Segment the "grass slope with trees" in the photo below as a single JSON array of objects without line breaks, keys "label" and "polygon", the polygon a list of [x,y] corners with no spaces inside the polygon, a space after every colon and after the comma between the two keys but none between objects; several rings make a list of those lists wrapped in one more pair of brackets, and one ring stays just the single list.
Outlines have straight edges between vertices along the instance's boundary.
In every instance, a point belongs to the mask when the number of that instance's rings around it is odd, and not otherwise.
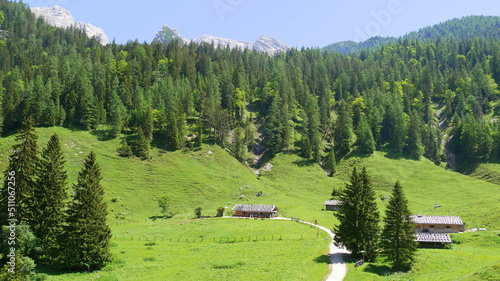
[{"label": "grass slope with trees", "polygon": [[[186,253],[177,265],[179,275],[194,271],[209,276],[223,270],[228,278],[251,279],[260,247],[285,255],[257,262],[270,267],[260,273],[275,279],[284,278],[284,266],[296,264],[295,275],[317,280],[327,273],[324,253],[327,242],[317,230],[298,224],[279,226],[285,222],[253,220],[242,235],[230,227],[244,222],[219,219],[192,219],[200,214],[215,215],[220,207],[230,207],[243,202],[278,205],[281,214],[319,223],[332,228],[337,222],[330,212],[322,211],[324,200],[329,199],[333,189],[342,189],[354,166],[364,166],[371,177],[379,212],[383,213],[387,203],[380,199],[390,195],[394,182],[401,180],[412,213],[443,215],[460,215],[469,227],[485,227],[490,230],[500,230],[498,215],[497,159],[500,148],[500,127],[497,122],[500,96],[500,43],[494,27],[498,18],[475,17],[452,21],[426,31],[439,33],[435,40],[407,38],[355,55],[323,52],[317,49],[295,49],[273,56],[252,51],[213,46],[209,44],[139,43],[101,45],[78,30],[54,28],[35,18],[25,4],[0,0],[0,27],[6,36],[0,39],[0,127],[2,131],[0,168],[6,169],[14,140],[23,120],[33,118],[39,138],[39,147],[44,147],[55,132],[60,136],[69,184],[75,184],[85,156],[95,152],[101,172],[111,236],[112,263],[96,273],[64,273],[51,267],[38,267],[55,279],[85,279],[94,274],[110,280],[134,280],[169,275],[169,257]],[[497,247],[497,238],[489,233],[454,235],[457,244],[453,251],[418,250],[414,270],[401,278],[425,278],[436,273],[426,262],[447,256],[453,263],[439,272],[460,278],[486,278],[489,269],[498,267],[498,251],[488,251],[489,246]],[[383,259],[356,271],[350,271],[349,276],[389,278]],[[475,247],[480,250],[472,261],[474,273],[457,270],[464,252]],[[168,196],[173,218],[162,219],[158,201],[163,196]],[[217,260],[200,264],[192,260],[206,253],[205,260],[217,255]],[[243,245],[251,252],[243,259],[237,255]],[[445,165],[476,177],[467,176],[444,169]],[[209,243],[210,252],[201,244],[196,249],[189,243]],[[272,169],[263,169],[265,163],[272,163]],[[466,29],[472,20],[474,29]],[[304,268],[316,268],[305,273]]]}]

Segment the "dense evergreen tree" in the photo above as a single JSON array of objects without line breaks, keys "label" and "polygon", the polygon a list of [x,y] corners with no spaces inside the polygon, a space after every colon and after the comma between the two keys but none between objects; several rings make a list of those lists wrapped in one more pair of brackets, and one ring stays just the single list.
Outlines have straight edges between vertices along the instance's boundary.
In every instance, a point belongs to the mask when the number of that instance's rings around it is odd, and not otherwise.
[{"label": "dense evergreen tree", "polygon": [[147,140],[143,132],[142,127],[139,127],[137,133],[135,141],[134,149],[135,153],[136,156],[144,160],[149,159],[149,155],[150,145],[149,141]]},{"label": "dense evergreen tree", "polygon": [[408,137],[406,141],[405,148],[406,153],[413,159],[418,160],[424,155],[424,146],[422,145],[422,141],[420,123],[416,114],[412,114],[410,118],[411,118],[410,123],[408,130]]},{"label": "dense evergreen tree", "polygon": [[[2,208],[1,213],[1,221],[0,225],[8,225],[7,220],[15,218],[20,222],[28,223],[32,222],[34,213],[34,194],[36,185],[35,181],[36,169],[39,160],[37,154],[37,141],[38,137],[33,127],[34,119],[28,118],[23,122],[23,126],[16,138],[17,143],[13,147],[13,151],[9,158],[9,165],[5,172],[5,179],[3,187],[1,191],[1,202],[2,206],[8,206],[8,200],[10,188],[15,187],[15,198],[16,210],[15,214],[7,212],[7,208]],[[11,185],[14,181],[15,186]]]},{"label": "dense evergreen tree", "polygon": [[336,151],[339,155],[344,156],[349,153],[351,149],[351,145],[353,144],[353,122],[351,116],[350,118],[350,113],[346,104],[344,101],[341,101],[339,108],[339,115],[338,119],[336,123],[335,136],[335,141]]},{"label": "dense evergreen tree", "polygon": [[367,260],[374,260],[377,251],[379,235],[379,214],[377,208],[375,194],[369,177],[364,167],[360,173],[355,167],[350,178],[350,183],[346,184],[339,197],[343,203],[342,207],[335,215],[340,223],[334,227],[335,237],[334,239],[336,244],[344,246],[351,251],[354,257],[359,258],[363,257]]},{"label": "dense evergreen tree", "polygon": [[408,205],[408,201],[405,196],[401,185],[399,181],[397,181],[393,188],[392,193],[387,206],[384,221],[384,227],[382,233],[381,246],[383,255],[387,257],[393,268],[397,270],[404,270],[410,268],[415,256],[417,245],[415,238],[414,225]]},{"label": "dense evergreen tree", "polygon": [[336,158],[334,149],[332,146],[332,148],[328,154],[327,157],[325,165],[325,169],[328,171],[328,175],[331,177],[333,177],[333,176],[336,171]]},{"label": "dense evergreen tree", "polygon": [[64,212],[67,204],[68,193],[67,186],[67,174],[64,168],[65,162],[59,137],[55,133],[50,139],[46,148],[42,149],[41,159],[38,167],[36,185],[34,196],[33,220],[31,222],[31,227],[36,237],[40,239],[41,243],[43,249],[39,260],[43,262],[52,262],[59,254],[59,237],[62,232],[65,216]]},{"label": "dense evergreen tree", "polygon": [[73,269],[94,271],[101,268],[110,262],[111,256],[109,249],[109,241],[111,237],[111,231],[107,223],[107,215],[106,204],[103,198],[104,194],[104,190],[100,182],[102,178],[99,165],[97,164],[95,152],[91,152],[85,160],[83,168],[78,177],[78,183],[74,185],[74,196],[70,205],[67,211],[67,224],[64,231],[61,247],[63,251],[60,261],[63,267]]},{"label": "dense evergreen tree", "polygon": [[122,157],[133,157],[134,155],[132,148],[129,144],[126,138],[123,138],[120,144],[120,146],[117,150],[118,155]]},{"label": "dense evergreen tree", "polygon": [[371,154],[375,151],[375,147],[376,145],[371,128],[370,128],[368,123],[365,117],[361,115],[360,119],[357,130],[356,129],[357,143],[360,151],[364,153]]}]

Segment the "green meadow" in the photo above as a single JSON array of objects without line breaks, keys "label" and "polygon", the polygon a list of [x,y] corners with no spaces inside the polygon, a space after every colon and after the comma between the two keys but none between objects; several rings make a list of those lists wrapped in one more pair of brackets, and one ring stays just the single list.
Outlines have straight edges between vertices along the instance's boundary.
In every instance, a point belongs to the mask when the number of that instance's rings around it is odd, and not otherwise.
[{"label": "green meadow", "polygon": [[[401,181],[413,212],[429,215],[459,215],[467,223],[466,228],[488,228],[486,232],[455,234],[452,249],[440,250],[419,250],[412,273],[391,273],[383,260],[357,268],[348,260],[349,271],[346,280],[491,280],[488,274],[497,269],[500,258],[499,237],[491,232],[500,230],[500,186],[480,178],[468,176],[446,170],[425,159],[414,161],[383,152],[377,152],[371,156],[356,155],[338,163],[336,176],[330,179],[316,163],[291,153],[282,153],[270,161],[274,165],[270,171],[260,171],[260,176],[240,163],[218,146],[204,145],[201,150],[168,152],[154,148],[151,161],[118,157],[116,151],[121,139],[104,140],[98,130],[91,133],[60,128],[36,128],[39,135],[39,146],[43,147],[55,131],[62,137],[70,185],[74,183],[86,157],[91,150],[96,152],[101,166],[109,213],[108,220],[113,232],[112,245],[114,262],[100,271],[90,273],[48,272],[42,267],[39,271],[48,274],[48,280],[88,280],[99,276],[99,280],[216,280],[291,280],[321,280],[328,272],[327,258],[328,242],[326,234],[310,226],[290,221],[218,218],[194,219],[194,208],[201,207],[203,216],[214,216],[218,207],[226,207],[227,215],[235,204],[270,204],[278,206],[281,216],[298,218],[331,228],[336,222],[332,212],[324,211],[323,201],[330,199],[332,188],[341,188],[348,179],[353,167],[365,166],[372,177],[382,216],[391,188],[397,179]],[[162,219],[157,199],[165,194],[172,198],[172,210],[177,214],[169,219]],[[14,141],[14,136],[8,136],[0,141],[0,169],[5,170],[10,149]],[[464,262],[470,262],[471,267],[465,267]],[[491,164],[490,170],[497,168]]]}]

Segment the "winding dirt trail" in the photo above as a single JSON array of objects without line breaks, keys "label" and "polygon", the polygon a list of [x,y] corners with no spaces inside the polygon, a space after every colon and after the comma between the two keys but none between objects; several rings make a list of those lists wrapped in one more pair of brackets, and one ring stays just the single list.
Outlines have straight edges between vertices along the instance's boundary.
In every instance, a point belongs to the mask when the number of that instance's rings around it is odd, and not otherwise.
[{"label": "winding dirt trail", "polygon": [[[340,281],[344,279],[346,275],[347,271],[347,267],[343,259],[343,255],[350,253],[348,250],[334,246],[333,239],[335,235],[331,230],[325,227],[319,225],[303,221],[299,221],[302,223],[311,225],[316,227],[328,233],[331,237],[332,241],[330,245],[328,256],[330,257],[330,262],[329,267],[330,271],[328,275],[322,281]],[[278,217],[277,219],[288,220],[292,219]]]}]

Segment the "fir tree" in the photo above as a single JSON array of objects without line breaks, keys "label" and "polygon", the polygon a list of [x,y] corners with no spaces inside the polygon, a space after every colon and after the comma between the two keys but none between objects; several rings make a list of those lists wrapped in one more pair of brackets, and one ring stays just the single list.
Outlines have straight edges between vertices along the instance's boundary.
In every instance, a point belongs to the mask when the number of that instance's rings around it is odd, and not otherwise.
[{"label": "fir tree", "polygon": [[353,129],[353,122],[348,108],[345,102],[341,101],[339,109],[339,117],[336,123],[335,134],[335,140],[336,150],[341,156],[345,156],[350,152],[352,143]]},{"label": "fir tree", "polygon": [[332,146],[332,148],[328,154],[326,161],[325,168],[328,172],[328,176],[333,177],[333,176],[336,171],[336,158],[334,149]]},{"label": "fir tree", "polygon": [[20,222],[25,222],[30,223],[33,218],[33,197],[35,186],[35,181],[36,167],[38,163],[37,150],[37,135],[33,127],[34,122],[33,118],[29,117],[23,123],[23,127],[16,138],[17,143],[13,147],[13,152],[9,158],[9,165],[5,172],[5,181],[1,192],[0,199],[1,206],[8,206],[9,187],[13,187],[11,182],[15,182],[16,204],[16,213],[7,213],[7,208],[2,208],[0,225],[7,225],[7,219],[16,219]]},{"label": "fir tree", "polygon": [[371,128],[369,126],[365,116],[361,115],[357,130],[356,131],[357,139],[357,143],[360,151],[364,153],[371,154],[375,151],[375,145],[376,145]]},{"label": "fir tree", "polygon": [[126,109],[123,104],[117,93],[112,92],[110,100],[108,106],[108,111],[109,121],[111,128],[110,135],[114,138],[118,136],[121,132],[123,128],[125,117],[126,119]]},{"label": "fir tree", "polygon": [[144,160],[149,159],[149,155],[150,145],[149,141],[146,138],[141,127],[139,127],[138,130],[135,142],[135,155],[140,158]]},{"label": "fir tree", "polygon": [[120,144],[120,146],[117,150],[118,155],[122,157],[133,157],[134,155],[131,147],[128,143],[126,139],[127,138],[123,138]]},{"label": "fir tree", "polygon": [[365,167],[359,174],[355,167],[351,176],[350,183],[345,186],[340,195],[340,199],[343,203],[342,207],[335,215],[339,221],[338,225],[334,227],[335,237],[336,244],[344,246],[351,251],[353,256],[357,258],[363,257],[368,260],[373,260],[376,255],[379,231],[379,215],[375,199],[375,193]]},{"label": "fir tree", "polygon": [[199,119],[198,117],[196,129],[197,129],[197,135],[195,143],[196,148],[197,147],[202,147],[203,139],[203,122],[201,116]]},{"label": "fir tree", "polygon": [[416,113],[413,113],[411,117],[410,124],[408,131],[408,136],[405,147],[406,153],[412,158],[416,160],[420,159],[424,153],[425,148],[422,144],[422,140],[419,120],[417,120]]},{"label": "fir tree", "polygon": [[142,123],[143,130],[146,138],[150,143],[153,139],[154,125],[153,111],[151,107],[148,107],[144,114],[145,114],[143,124]]},{"label": "fir tree", "polygon": [[104,194],[104,190],[100,182],[102,178],[99,165],[96,161],[96,156],[94,152],[91,152],[84,162],[84,167],[79,174],[77,184],[73,185],[75,194],[67,211],[67,225],[65,228],[62,244],[63,253],[60,260],[64,268],[90,271],[100,269],[110,262],[111,255],[109,249],[109,241],[111,237],[111,231],[106,221],[107,215],[106,204],[103,199]]},{"label": "fir tree", "polygon": [[417,244],[415,240],[414,224],[411,218],[411,214],[408,205],[408,201],[405,196],[403,189],[399,181],[397,181],[393,188],[392,195],[389,201],[384,220],[385,225],[382,234],[382,239],[381,243],[382,249],[382,253],[388,258],[394,269],[399,270],[408,269],[414,260]]},{"label": "fir tree", "polygon": [[62,231],[63,225],[65,218],[64,210],[67,203],[68,194],[67,187],[67,174],[64,168],[65,160],[62,152],[60,140],[56,133],[50,139],[46,148],[43,149],[40,162],[38,169],[38,175],[36,183],[36,190],[34,194],[34,215],[31,224],[32,229],[36,237],[40,239],[43,250],[42,255],[40,260],[50,263],[54,258],[58,256],[58,238]]}]

